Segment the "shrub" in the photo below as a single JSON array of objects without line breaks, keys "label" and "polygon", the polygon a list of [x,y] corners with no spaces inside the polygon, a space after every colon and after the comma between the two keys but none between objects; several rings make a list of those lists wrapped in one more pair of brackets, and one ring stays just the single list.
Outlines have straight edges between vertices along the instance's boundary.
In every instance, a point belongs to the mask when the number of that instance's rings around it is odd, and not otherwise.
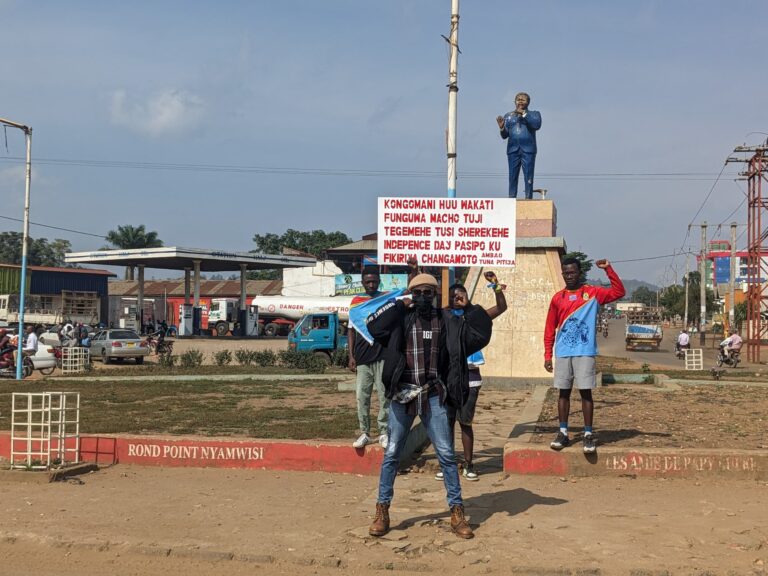
[{"label": "shrub", "polygon": [[320,355],[318,354],[312,354],[308,360],[307,358],[305,369],[307,373],[314,374],[322,374],[326,371],[328,364],[328,360]]},{"label": "shrub", "polygon": [[192,368],[199,367],[202,363],[204,358],[204,354],[198,350],[195,349],[191,349],[181,354],[180,359],[180,363],[181,367],[188,368]]},{"label": "shrub", "polygon": [[232,361],[232,353],[227,349],[225,349],[214,353],[214,363],[218,366],[224,366],[229,365]]},{"label": "shrub", "polygon": [[252,360],[258,365],[262,367],[275,366],[277,362],[277,354],[272,350],[263,350],[259,351],[252,351]]},{"label": "shrub", "polygon": [[252,363],[254,359],[251,351],[243,349],[239,349],[235,351],[234,357],[238,364],[248,366]]},{"label": "shrub", "polygon": [[338,348],[334,350],[331,356],[331,363],[333,366],[337,366],[345,368],[348,366],[349,360],[349,352],[347,348]]},{"label": "shrub", "polygon": [[328,357],[321,353],[317,354],[307,351],[284,350],[277,353],[277,358],[280,365],[287,368],[301,369],[305,370],[309,373],[324,373],[329,363]]},{"label": "shrub", "polygon": [[310,352],[291,350],[282,350],[277,353],[278,362],[281,366],[289,368],[305,369],[312,354]]},{"label": "shrub", "polygon": [[166,353],[158,355],[158,362],[160,366],[170,368],[174,366],[178,360],[178,356],[174,355],[170,353]]}]

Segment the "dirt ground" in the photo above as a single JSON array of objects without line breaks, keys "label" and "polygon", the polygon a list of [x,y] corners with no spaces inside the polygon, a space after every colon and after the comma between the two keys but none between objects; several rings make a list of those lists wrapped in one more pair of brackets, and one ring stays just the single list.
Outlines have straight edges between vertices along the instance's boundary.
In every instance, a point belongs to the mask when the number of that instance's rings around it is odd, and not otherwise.
[{"label": "dirt ground", "polygon": [[584,479],[483,475],[480,482],[463,483],[465,505],[477,537],[469,542],[455,538],[449,531],[444,489],[430,474],[399,475],[392,511],[393,533],[380,541],[366,536],[375,502],[377,478],[348,475],[200,469],[168,469],[116,466],[65,483],[41,484],[0,479],[3,496],[0,506],[0,574],[35,574],[40,576],[163,575],[207,576],[253,574],[380,574],[385,571],[484,574],[764,574],[768,556],[768,483],[716,480],[704,483],[682,480]]},{"label": "dirt ground", "polygon": [[[595,415],[594,420],[596,433],[600,443],[630,447],[644,447],[768,449],[768,387],[756,385],[659,386],[658,385],[612,385],[594,390]],[[552,388],[548,393],[532,442],[549,442],[558,430],[557,391]],[[583,418],[578,392],[573,392],[571,399],[571,412],[570,427],[580,434]]]}]

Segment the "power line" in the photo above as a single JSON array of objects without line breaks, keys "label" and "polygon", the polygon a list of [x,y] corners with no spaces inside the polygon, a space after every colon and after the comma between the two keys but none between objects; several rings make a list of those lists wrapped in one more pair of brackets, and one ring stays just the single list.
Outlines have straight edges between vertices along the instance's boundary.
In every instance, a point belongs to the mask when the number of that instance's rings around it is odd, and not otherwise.
[{"label": "power line", "polygon": [[677,251],[667,255],[662,255],[649,257],[639,258],[620,260],[612,260],[613,263],[634,262],[641,261],[654,260],[674,257],[679,255],[686,254],[694,254],[694,252],[688,251]]},{"label": "power line", "polygon": [[[444,178],[444,173],[436,171],[322,168],[260,166],[207,164],[199,163],[166,163],[131,161],[48,158],[35,158],[35,164],[95,168],[100,168],[194,172],[244,173],[261,174],[290,175],[381,177],[414,178]],[[693,172],[556,172],[550,173],[542,172],[536,176],[543,180],[628,181],[711,181],[715,173]],[[506,172],[462,171],[461,177],[467,179],[505,179],[509,176]],[[0,157],[0,162],[17,163],[24,161],[22,157]],[[722,171],[716,176],[716,180],[722,175]]]},{"label": "power line", "polygon": [[715,181],[699,207],[699,208],[689,224],[689,226],[693,224],[703,209],[715,188],[721,177],[727,164],[723,164],[723,166]]},{"label": "power line", "polygon": [[[100,235],[82,231],[49,225],[34,222],[30,222],[31,225],[73,233],[78,234],[100,238],[106,240],[106,235]],[[19,222],[23,222],[23,219],[16,218],[0,215],[0,218],[7,220]]]}]

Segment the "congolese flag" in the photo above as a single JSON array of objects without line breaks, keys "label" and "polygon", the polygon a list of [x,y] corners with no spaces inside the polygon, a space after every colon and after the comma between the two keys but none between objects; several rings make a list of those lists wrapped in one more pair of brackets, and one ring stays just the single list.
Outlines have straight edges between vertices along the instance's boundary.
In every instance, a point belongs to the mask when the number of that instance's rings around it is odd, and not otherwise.
[{"label": "congolese flag", "polygon": [[355,329],[357,333],[363,337],[369,344],[373,344],[374,341],[367,328],[366,321],[369,315],[373,313],[380,307],[387,302],[398,298],[402,296],[405,290],[403,289],[397,289],[383,294],[377,297],[351,304],[349,312],[349,326]]}]

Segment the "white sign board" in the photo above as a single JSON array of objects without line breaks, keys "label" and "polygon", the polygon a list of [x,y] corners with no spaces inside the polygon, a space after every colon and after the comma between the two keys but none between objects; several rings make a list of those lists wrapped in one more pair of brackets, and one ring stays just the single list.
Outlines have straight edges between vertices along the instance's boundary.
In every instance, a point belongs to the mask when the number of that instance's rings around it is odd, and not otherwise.
[{"label": "white sign board", "polygon": [[509,198],[405,198],[379,197],[378,202],[378,261],[380,265],[405,265],[409,257],[416,256],[420,265],[444,267],[451,266],[484,266],[498,268],[515,267],[516,200]]}]

